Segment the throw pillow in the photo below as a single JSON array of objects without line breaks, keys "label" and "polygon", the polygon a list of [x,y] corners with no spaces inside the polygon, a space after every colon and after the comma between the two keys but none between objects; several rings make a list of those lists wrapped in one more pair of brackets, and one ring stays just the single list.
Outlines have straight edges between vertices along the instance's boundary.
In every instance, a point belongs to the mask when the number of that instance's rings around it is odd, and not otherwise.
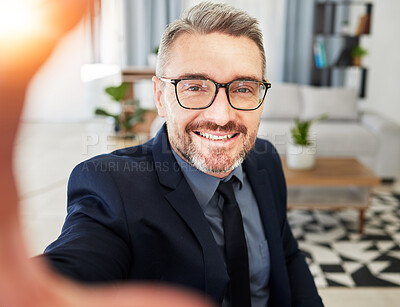
[{"label": "throw pillow", "polygon": [[302,86],[300,90],[302,105],[302,109],[299,116],[303,119],[312,119],[324,113],[328,114],[328,119],[343,120],[358,120],[357,99],[356,90],[349,88],[320,87]]},{"label": "throw pillow", "polygon": [[298,85],[292,84],[283,84],[273,83],[271,89],[268,90],[264,103],[264,109],[261,118],[264,119],[292,119],[299,116],[300,111],[299,89]]}]

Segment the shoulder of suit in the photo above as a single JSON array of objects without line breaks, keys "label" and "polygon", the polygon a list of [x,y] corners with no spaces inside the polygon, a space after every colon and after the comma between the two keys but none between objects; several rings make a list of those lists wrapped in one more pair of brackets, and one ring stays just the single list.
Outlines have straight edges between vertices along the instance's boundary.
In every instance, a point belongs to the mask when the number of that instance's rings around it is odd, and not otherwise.
[{"label": "shoulder of suit", "polygon": [[267,140],[258,138],[257,139],[254,146],[248,157],[249,160],[253,161],[258,168],[265,168],[269,169],[277,167],[279,168],[281,163],[279,154],[273,144]]},{"label": "shoulder of suit", "polygon": [[109,154],[116,157],[143,157],[148,156],[152,154],[153,142],[153,138],[145,143],[135,146],[119,149],[114,151]]},{"label": "shoulder of suit", "polygon": [[81,168],[89,170],[93,167],[96,169],[102,168],[113,169],[116,164],[137,163],[148,163],[153,161],[152,152],[152,140],[151,140],[143,144],[135,146],[119,149],[110,153],[98,155],[84,161],[78,164],[74,169],[79,169]]},{"label": "shoulder of suit", "polygon": [[266,156],[264,155],[275,157],[279,157],[278,153],[275,147],[270,141],[263,139],[257,138],[253,150],[251,151],[255,153],[259,156]]},{"label": "shoulder of suit", "polygon": [[255,147],[258,149],[268,149],[270,153],[271,152],[276,152],[276,150],[273,144],[269,141],[264,139],[258,138],[257,138],[255,143]]}]

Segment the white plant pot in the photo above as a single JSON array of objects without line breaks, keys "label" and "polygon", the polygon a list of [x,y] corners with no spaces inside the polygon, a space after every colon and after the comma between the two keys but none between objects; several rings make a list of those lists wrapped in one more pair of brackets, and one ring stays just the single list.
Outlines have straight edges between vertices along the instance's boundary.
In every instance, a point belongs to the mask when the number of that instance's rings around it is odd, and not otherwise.
[{"label": "white plant pot", "polygon": [[286,154],[286,159],[287,167],[291,169],[298,170],[305,170],[312,169],[315,164],[315,152],[316,154],[315,146],[312,145],[308,146],[302,146],[290,143],[287,143]]}]

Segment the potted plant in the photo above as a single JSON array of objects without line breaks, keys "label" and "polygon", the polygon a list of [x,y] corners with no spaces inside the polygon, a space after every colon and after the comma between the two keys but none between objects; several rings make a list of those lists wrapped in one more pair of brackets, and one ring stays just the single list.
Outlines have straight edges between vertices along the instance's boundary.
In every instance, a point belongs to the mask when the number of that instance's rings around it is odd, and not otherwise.
[{"label": "potted plant", "polygon": [[109,112],[104,109],[100,108],[96,108],[95,113],[97,115],[110,117],[114,119],[114,124],[116,136],[126,138],[134,138],[135,136],[133,129],[135,125],[139,123],[144,121],[144,115],[149,110],[138,107],[139,102],[138,100],[126,99],[126,96],[128,88],[128,83],[123,83],[120,85],[115,87],[113,86],[105,88],[105,91],[113,100],[120,104],[120,112],[115,114]]},{"label": "potted plant", "polygon": [[300,120],[299,118],[295,118],[294,125],[291,129],[291,135],[292,141],[287,143],[286,161],[288,168],[300,170],[304,170],[313,168],[315,164],[315,145],[311,142],[309,134],[311,125],[329,117],[327,114],[322,114],[322,115],[313,119],[309,120]]},{"label": "potted plant", "polygon": [[366,49],[365,49],[360,46],[356,46],[351,50],[352,64],[355,66],[361,66],[361,61],[362,57],[366,55],[368,53]]}]

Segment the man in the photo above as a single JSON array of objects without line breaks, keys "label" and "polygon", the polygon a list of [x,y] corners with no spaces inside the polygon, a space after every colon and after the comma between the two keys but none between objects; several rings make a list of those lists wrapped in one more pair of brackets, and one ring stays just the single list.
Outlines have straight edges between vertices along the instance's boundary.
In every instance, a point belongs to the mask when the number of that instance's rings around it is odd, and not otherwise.
[{"label": "man", "polygon": [[155,138],[143,145],[96,157],[77,166],[71,175],[68,190],[68,214],[61,236],[46,249],[46,257],[54,268],[66,275],[82,281],[97,282],[124,280],[159,281],[183,286],[200,291],[224,306],[322,306],[311,275],[286,220],[286,188],[279,157],[270,143],[256,138],[265,95],[270,85],[264,79],[266,64],[261,34],[256,21],[245,13],[223,4],[214,4],[206,2],[194,7],[167,28],[162,38],[156,75],[153,79],[155,98],[159,115],[167,121]]}]

